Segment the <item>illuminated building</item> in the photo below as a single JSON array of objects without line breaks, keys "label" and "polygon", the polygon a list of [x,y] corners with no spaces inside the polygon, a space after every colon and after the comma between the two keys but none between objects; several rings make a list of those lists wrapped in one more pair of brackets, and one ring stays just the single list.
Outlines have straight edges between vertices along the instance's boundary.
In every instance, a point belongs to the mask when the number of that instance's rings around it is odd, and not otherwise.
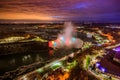
[{"label": "illuminated building", "polygon": [[114,60],[120,63],[120,45],[119,47],[112,49],[115,51],[115,55],[113,59]]}]

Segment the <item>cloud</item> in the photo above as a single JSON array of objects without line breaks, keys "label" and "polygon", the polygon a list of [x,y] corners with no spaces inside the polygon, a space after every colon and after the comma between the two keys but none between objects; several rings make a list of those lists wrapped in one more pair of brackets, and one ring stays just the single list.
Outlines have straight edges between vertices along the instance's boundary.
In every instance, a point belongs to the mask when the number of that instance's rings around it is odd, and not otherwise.
[{"label": "cloud", "polygon": [[[120,8],[119,6],[120,0],[89,0],[11,0],[1,0],[0,5],[0,19],[5,19],[10,18],[9,16],[5,17],[4,16],[9,14],[10,15],[15,17],[18,18],[18,15],[23,14],[21,15],[26,15],[30,17],[33,15],[45,17],[48,17],[54,19],[72,19],[77,19],[75,20],[82,19],[86,19],[90,17],[91,17],[97,20],[102,18],[109,19],[110,17],[114,17],[114,20],[116,17],[116,19],[120,18],[119,15],[117,18],[115,15],[120,13]],[[20,18],[22,19],[23,17],[19,17],[20,20]],[[37,18],[38,19],[40,19],[40,17]],[[34,19],[36,19],[36,18],[35,16]],[[26,19],[28,18],[27,16]],[[14,13],[15,15],[13,15]],[[24,18],[25,20],[25,17]]]}]

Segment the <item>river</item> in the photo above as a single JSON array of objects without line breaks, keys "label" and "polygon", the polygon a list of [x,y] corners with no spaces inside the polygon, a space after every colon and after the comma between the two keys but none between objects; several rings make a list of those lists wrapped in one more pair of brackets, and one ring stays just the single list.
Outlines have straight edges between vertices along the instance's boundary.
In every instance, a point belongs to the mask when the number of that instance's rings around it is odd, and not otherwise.
[{"label": "river", "polygon": [[27,65],[40,61],[42,62],[48,59],[49,57],[50,59],[48,50],[43,50],[41,51],[40,51],[36,53],[32,53],[26,54],[28,53],[22,54],[13,54],[0,56],[0,75],[2,75],[6,72],[14,70],[21,66]]}]

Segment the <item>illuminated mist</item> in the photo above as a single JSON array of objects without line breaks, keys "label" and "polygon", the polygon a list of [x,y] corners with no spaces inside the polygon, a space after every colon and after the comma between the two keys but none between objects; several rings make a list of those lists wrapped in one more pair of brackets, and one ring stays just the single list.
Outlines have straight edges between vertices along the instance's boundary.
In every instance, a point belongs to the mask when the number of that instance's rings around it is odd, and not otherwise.
[{"label": "illuminated mist", "polygon": [[49,42],[49,47],[56,48],[64,48],[62,47],[69,48],[81,48],[83,44],[83,41],[81,39],[77,38],[76,37],[76,30],[72,23],[70,22],[65,22],[64,25],[64,29],[63,30],[58,36],[56,40],[52,41]]}]

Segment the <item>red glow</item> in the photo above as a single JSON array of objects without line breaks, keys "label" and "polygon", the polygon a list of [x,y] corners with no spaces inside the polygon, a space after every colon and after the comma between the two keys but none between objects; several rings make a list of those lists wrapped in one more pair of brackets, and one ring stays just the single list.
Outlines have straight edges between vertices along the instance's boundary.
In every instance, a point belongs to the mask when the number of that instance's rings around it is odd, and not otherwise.
[{"label": "red glow", "polygon": [[53,50],[49,50],[49,55],[52,56],[53,54]]},{"label": "red glow", "polygon": [[69,39],[66,39],[66,46],[69,46]]},{"label": "red glow", "polygon": [[48,44],[49,47],[52,47],[52,41],[49,41]]}]

